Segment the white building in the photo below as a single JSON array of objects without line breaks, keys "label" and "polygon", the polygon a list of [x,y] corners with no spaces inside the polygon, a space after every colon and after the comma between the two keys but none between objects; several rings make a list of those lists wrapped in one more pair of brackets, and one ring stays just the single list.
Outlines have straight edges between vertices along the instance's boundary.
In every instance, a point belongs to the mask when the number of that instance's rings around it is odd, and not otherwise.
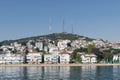
[{"label": "white building", "polygon": [[30,40],[26,43],[26,44],[28,48],[33,48],[33,45],[31,43],[34,41]]},{"label": "white building", "polygon": [[72,42],[69,40],[60,40],[57,45],[60,50],[62,50],[66,48],[67,47],[67,43]]},{"label": "white building", "polygon": [[13,45],[15,47],[21,47],[21,44],[19,44],[16,42],[14,42]]},{"label": "white building", "polygon": [[20,54],[14,54],[9,53],[5,54],[1,54],[0,57],[0,63],[3,64],[18,64],[23,63],[23,56]]},{"label": "white building", "polygon": [[48,52],[48,47],[46,46],[44,46],[44,51]]},{"label": "white building", "polygon": [[102,39],[97,39],[92,41],[95,46],[95,47],[100,48],[101,47],[105,47],[106,44],[105,43]]},{"label": "white building", "polygon": [[57,64],[58,62],[59,55],[57,54],[45,54],[44,57],[44,63],[47,64]]},{"label": "white building", "polygon": [[83,54],[81,55],[82,63],[96,63],[97,61],[96,55],[94,54]]},{"label": "white building", "polygon": [[63,64],[69,64],[70,60],[70,56],[65,50],[63,53],[62,51],[59,55],[60,59],[60,63]]},{"label": "white building", "polygon": [[51,64],[52,62],[52,55],[50,54],[45,54],[44,57],[44,63],[47,64]]},{"label": "white building", "polygon": [[58,53],[58,47],[54,47],[56,46],[52,47],[49,47],[49,53]]},{"label": "white building", "polygon": [[120,54],[117,54],[113,56],[113,63],[117,63],[120,62]]},{"label": "white building", "polygon": [[80,48],[81,47],[86,48],[88,44],[85,40],[79,39],[78,40],[74,40],[71,44],[71,46],[75,47],[76,48]]},{"label": "white building", "polygon": [[57,64],[58,62],[59,55],[57,54],[52,54],[52,62],[53,64]]},{"label": "white building", "polygon": [[27,63],[28,63],[35,64],[33,63],[40,64],[42,61],[42,53],[28,53],[27,56]]},{"label": "white building", "polygon": [[38,49],[39,48],[40,51],[44,50],[43,49],[43,42],[36,42],[35,45]]},{"label": "white building", "polygon": [[5,54],[0,54],[0,64],[5,64],[5,59],[4,61]]}]

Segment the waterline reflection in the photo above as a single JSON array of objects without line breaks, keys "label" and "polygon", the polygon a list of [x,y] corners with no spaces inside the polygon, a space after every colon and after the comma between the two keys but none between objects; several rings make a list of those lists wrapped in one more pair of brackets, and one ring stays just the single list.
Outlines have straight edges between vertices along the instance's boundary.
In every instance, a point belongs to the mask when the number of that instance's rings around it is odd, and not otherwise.
[{"label": "waterline reflection", "polygon": [[74,66],[70,67],[69,66],[63,67],[58,66],[54,67],[0,67],[0,80],[118,80],[120,79],[119,74],[120,76],[120,66],[84,66],[72,67]]}]

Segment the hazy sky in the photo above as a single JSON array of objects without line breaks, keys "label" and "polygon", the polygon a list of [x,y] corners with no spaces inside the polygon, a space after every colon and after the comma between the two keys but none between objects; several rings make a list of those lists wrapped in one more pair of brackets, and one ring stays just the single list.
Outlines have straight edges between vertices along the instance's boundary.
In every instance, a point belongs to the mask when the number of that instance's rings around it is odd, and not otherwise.
[{"label": "hazy sky", "polygon": [[72,31],[72,23],[74,27],[74,33],[77,34],[87,36],[93,38],[101,38],[105,40],[114,41],[120,41],[120,0],[0,0],[0,41],[6,40],[17,39],[27,37],[36,36],[40,35],[47,34],[49,33],[49,29],[50,21],[51,19],[52,27],[52,33],[61,32],[62,32],[62,20],[64,16],[64,21],[65,31],[69,33],[73,32]]}]

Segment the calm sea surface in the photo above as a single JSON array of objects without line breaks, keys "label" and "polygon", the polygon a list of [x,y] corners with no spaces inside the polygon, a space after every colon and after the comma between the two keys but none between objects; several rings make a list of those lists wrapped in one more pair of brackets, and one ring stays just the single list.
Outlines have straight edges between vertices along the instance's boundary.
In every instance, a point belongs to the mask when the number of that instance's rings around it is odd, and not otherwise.
[{"label": "calm sea surface", "polygon": [[0,67],[0,80],[120,80],[120,66],[108,66],[104,67],[96,66],[84,66],[80,67]]}]

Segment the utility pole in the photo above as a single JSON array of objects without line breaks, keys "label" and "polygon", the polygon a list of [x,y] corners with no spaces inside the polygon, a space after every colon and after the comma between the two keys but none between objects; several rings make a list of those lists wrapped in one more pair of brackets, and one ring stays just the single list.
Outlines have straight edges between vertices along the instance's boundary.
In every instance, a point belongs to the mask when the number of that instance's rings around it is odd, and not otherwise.
[{"label": "utility pole", "polygon": [[50,21],[49,28],[49,34],[51,34],[52,30],[52,22],[50,18],[50,20],[49,23]]},{"label": "utility pole", "polygon": [[62,25],[63,29],[63,34],[64,32],[64,18],[63,16],[63,21]]},{"label": "utility pole", "polygon": [[73,25],[72,23],[72,34],[74,34],[74,30]]}]

